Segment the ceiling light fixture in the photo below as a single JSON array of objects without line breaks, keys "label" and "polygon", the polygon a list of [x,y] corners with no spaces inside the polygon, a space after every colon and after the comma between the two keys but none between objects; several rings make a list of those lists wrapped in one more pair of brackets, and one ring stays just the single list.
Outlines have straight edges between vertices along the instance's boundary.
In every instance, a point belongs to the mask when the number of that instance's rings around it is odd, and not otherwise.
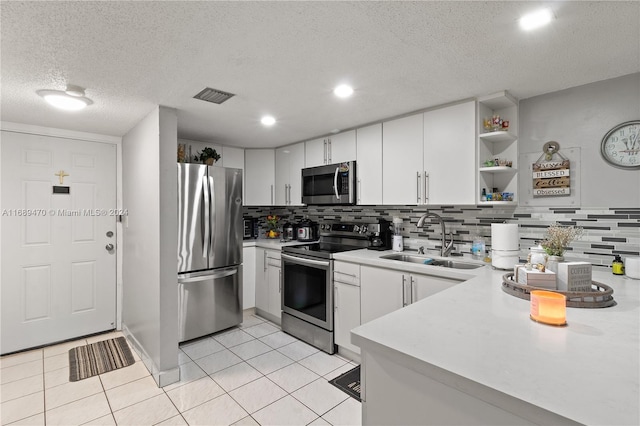
[{"label": "ceiling light fixture", "polygon": [[66,91],[54,90],[39,90],[35,92],[51,105],[57,108],[70,111],[75,111],[80,110],[93,103],[92,100],[84,96],[85,94],[84,89],[78,86],[72,85],[67,85]]},{"label": "ceiling light fixture", "polygon": [[270,126],[274,125],[276,121],[274,117],[267,115],[268,116],[263,116],[261,119],[261,123],[266,126]]},{"label": "ceiling light fixture", "polygon": [[541,10],[534,12],[528,14],[521,17],[519,21],[521,29],[527,31],[535,29],[543,26],[551,22],[553,15],[550,9],[541,9]]},{"label": "ceiling light fixture", "polygon": [[339,97],[342,98],[346,98],[352,95],[354,91],[352,87],[348,85],[344,84],[337,86],[334,90],[334,94]]}]

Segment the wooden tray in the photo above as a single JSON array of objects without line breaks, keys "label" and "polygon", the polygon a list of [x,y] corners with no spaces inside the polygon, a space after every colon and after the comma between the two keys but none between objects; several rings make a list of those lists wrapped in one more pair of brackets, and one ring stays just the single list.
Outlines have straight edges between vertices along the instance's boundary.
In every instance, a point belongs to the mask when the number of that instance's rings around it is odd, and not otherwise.
[{"label": "wooden tray", "polygon": [[513,280],[514,273],[508,273],[503,275],[502,288],[506,293],[526,300],[530,300],[530,291],[535,290],[542,290],[551,291],[565,295],[567,299],[566,306],[578,308],[603,308],[617,305],[612,295],[614,293],[612,288],[604,284],[598,282],[592,281],[592,291],[586,292],[568,292],[556,290],[551,290],[543,288],[519,284]]}]

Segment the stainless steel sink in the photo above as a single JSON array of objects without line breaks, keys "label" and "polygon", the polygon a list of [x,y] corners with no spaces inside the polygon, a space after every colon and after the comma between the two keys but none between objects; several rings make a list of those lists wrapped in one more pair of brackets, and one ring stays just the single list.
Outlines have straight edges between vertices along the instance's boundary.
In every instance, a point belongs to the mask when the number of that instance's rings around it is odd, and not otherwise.
[{"label": "stainless steel sink", "polygon": [[[434,266],[457,269],[476,269],[485,265],[459,261],[450,259],[443,259],[426,256],[408,254],[394,253],[395,254],[384,255],[380,257],[382,259],[399,261]],[[432,259],[430,263],[428,259]]]}]

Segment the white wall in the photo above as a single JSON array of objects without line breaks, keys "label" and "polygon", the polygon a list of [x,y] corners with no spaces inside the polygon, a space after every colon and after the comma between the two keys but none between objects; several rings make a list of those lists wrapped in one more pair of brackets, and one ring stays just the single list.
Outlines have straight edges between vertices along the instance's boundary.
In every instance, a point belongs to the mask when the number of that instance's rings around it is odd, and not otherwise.
[{"label": "white wall", "polygon": [[123,176],[123,207],[129,211],[123,226],[124,237],[123,282],[123,330],[134,344],[157,383],[162,386],[178,380],[177,281],[176,249],[177,245],[177,187],[175,165],[176,156],[177,122],[175,111],[157,106],[152,112],[122,138]]},{"label": "white wall", "polygon": [[[622,170],[611,166],[603,160],[600,154],[601,140],[610,129],[623,122],[640,119],[640,73],[630,75],[589,84],[526,99],[520,101],[520,118],[519,150],[521,158],[524,153],[542,153],[542,146],[549,141],[558,141],[562,147],[560,151],[571,148],[580,148],[580,167],[579,171],[580,185],[580,207],[640,207],[640,170]],[[523,174],[520,178],[520,193],[524,194],[523,185],[531,185],[531,177]],[[545,205],[554,205],[553,199]],[[521,171],[527,169],[521,163]]]}]

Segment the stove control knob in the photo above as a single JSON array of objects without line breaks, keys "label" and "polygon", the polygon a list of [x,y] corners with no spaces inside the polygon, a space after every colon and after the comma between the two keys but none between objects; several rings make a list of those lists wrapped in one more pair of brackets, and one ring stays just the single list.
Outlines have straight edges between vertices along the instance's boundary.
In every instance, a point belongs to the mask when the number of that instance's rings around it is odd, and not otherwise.
[{"label": "stove control knob", "polygon": [[326,224],[324,225],[323,225],[325,230],[329,230],[331,229],[331,225],[330,224]]},{"label": "stove control knob", "polygon": [[358,231],[359,233],[360,227],[358,225],[354,225],[353,230],[353,232],[357,233]]},{"label": "stove control knob", "polygon": [[360,231],[362,233],[366,233],[368,229],[369,228],[365,225],[363,226],[362,227]]}]

